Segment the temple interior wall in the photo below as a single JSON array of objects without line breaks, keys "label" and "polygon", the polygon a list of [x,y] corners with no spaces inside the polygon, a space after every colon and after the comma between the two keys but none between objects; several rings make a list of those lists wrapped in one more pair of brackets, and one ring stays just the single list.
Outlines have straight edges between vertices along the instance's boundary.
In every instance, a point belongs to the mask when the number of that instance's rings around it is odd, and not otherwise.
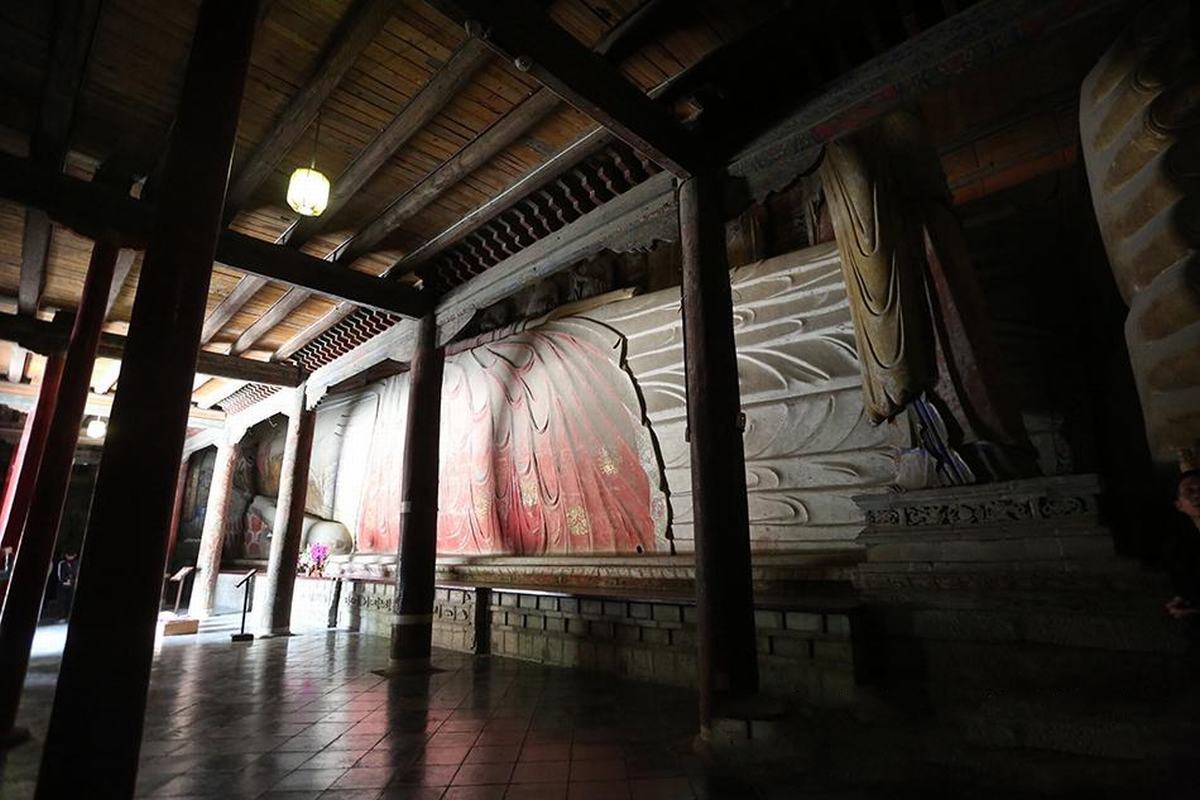
[{"label": "temple interior wall", "polygon": [[[679,291],[675,287],[615,302],[561,319],[549,319],[448,358],[443,417],[440,552],[491,555],[555,553],[689,553],[692,549],[689,450],[686,440]],[[826,244],[740,267],[732,272],[740,377],[746,418],[746,450],[752,544],[760,552],[851,545],[864,521],[851,495],[884,488],[894,478],[896,454],[910,435],[904,422],[872,426],[864,416],[852,329],[836,250]],[[408,378],[404,372],[353,393],[329,398],[318,412],[305,512],[343,524],[354,538],[352,553],[383,555],[395,553]],[[255,517],[262,504],[247,497],[276,495],[285,423],[275,419],[247,437],[235,483],[234,507],[226,537],[226,558],[263,558],[267,552],[263,526]],[[629,505],[645,505],[640,516],[611,523],[653,528],[580,543],[573,533],[557,541],[551,502],[564,506],[561,527],[628,514]],[[203,485],[211,476],[211,457],[200,456],[190,478],[182,538],[198,538],[203,516]],[[479,472],[526,457],[525,446],[538,454],[507,486],[500,477],[481,481],[461,472],[465,458]],[[455,534],[464,516],[479,545]],[[447,399],[459,382],[466,389],[466,400]],[[573,481],[580,485],[573,502],[550,496],[555,492],[570,497]],[[580,437],[590,418],[609,421]],[[530,352],[536,356],[514,371],[512,364]],[[516,498],[507,512],[490,509]]]}]

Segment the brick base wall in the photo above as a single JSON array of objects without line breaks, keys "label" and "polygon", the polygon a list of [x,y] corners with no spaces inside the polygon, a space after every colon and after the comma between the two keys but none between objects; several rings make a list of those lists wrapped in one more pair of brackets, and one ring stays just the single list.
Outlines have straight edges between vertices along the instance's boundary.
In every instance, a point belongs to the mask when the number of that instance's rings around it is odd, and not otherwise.
[{"label": "brick base wall", "polygon": [[[503,589],[494,590],[441,586],[436,589],[433,642],[436,647],[516,658],[558,666],[593,670],[664,684],[694,687],[696,679],[696,622],[694,605],[682,600],[639,600]],[[820,705],[840,705],[855,701],[862,664],[855,643],[856,612],[762,607],[756,613],[761,682],[766,690]],[[341,600],[339,623],[371,635],[390,636],[394,586],[384,582],[346,581]],[[477,620],[486,619],[486,631],[480,632]]]}]

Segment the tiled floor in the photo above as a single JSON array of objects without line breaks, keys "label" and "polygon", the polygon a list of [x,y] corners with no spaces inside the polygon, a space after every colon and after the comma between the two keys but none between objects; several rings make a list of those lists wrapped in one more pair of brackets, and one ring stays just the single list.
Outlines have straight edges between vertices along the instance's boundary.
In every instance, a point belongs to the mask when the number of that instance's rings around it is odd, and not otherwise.
[{"label": "tiled floor", "polygon": [[[689,692],[507,660],[439,652],[434,661],[444,670],[431,675],[384,679],[371,672],[387,664],[386,640],[345,632],[317,632],[241,645],[230,644],[226,631],[212,630],[195,637],[168,638],[155,662],[139,776],[140,797],[317,798],[484,800],[491,798],[546,800],[755,797],[759,792],[740,780],[708,775],[689,751],[688,742],[695,729],[695,701]],[[31,669],[21,717],[36,739],[11,751],[4,765],[0,798],[30,797],[57,664],[53,646],[44,647]],[[43,628],[38,641],[52,641],[59,631]]]}]

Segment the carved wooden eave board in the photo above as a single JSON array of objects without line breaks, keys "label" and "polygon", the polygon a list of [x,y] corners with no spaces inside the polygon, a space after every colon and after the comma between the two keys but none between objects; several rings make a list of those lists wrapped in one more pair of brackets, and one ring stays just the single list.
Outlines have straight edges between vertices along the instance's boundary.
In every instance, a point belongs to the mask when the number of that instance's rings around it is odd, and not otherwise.
[{"label": "carved wooden eave board", "polygon": [[[436,309],[439,343],[445,344],[455,336],[477,311],[509,295],[533,278],[544,278],[605,249],[623,250],[676,239],[678,230],[674,178],[665,171],[495,266],[442,298]],[[386,359],[409,362],[415,341],[416,323],[404,321],[337,360],[315,371],[308,381],[308,401],[310,406],[319,401],[329,387]]]}]

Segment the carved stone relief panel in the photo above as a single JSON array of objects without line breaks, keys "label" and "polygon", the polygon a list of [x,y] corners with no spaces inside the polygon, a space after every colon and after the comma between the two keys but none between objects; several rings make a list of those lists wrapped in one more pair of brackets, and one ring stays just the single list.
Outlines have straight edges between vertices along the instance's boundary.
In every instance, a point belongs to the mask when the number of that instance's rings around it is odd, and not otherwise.
[{"label": "carved stone relief panel", "polygon": [[[755,549],[788,549],[824,546],[853,539],[865,521],[851,495],[882,488],[894,482],[896,452],[909,444],[907,427],[895,423],[873,426],[865,413],[852,325],[837,252],[828,244],[745,266],[731,272],[742,408],[746,415],[745,444],[752,540]],[[678,289],[671,289],[612,304],[587,315],[620,331],[627,339],[627,362],[641,394],[660,450],[669,494],[674,541],[678,550],[691,550],[690,456],[686,436],[683,352]]]}]

